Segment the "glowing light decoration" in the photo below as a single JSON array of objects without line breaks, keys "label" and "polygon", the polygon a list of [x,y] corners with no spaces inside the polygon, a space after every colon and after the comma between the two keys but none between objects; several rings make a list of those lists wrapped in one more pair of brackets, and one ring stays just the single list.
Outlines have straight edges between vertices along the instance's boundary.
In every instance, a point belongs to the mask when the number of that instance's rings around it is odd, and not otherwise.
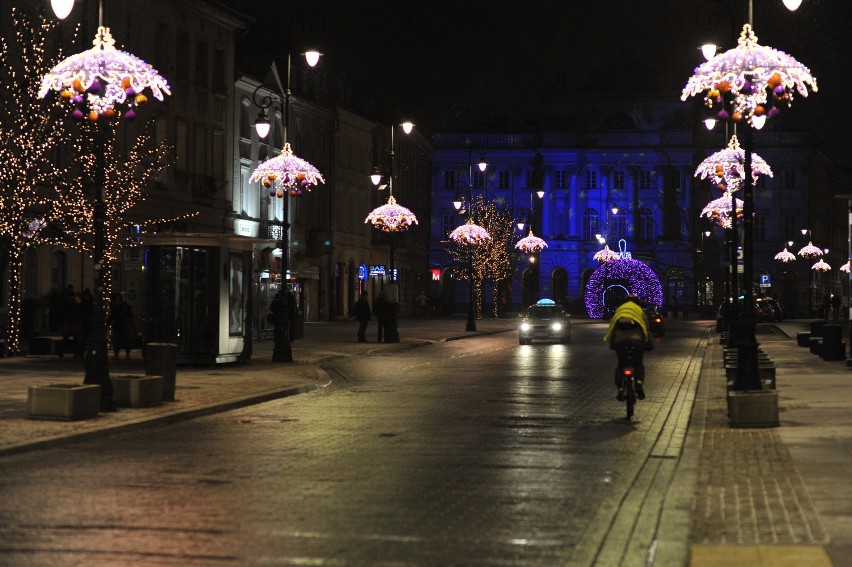
[{"label": "glowing light decoration", "polygon": [[[732,226],[731,212],[732,208],[732,200],[731,193],[726,191],[723,196],[709,202],[702,210],[700,214],[701,217],[706,217],[718,225],[729,230]],[[736,210],[737,218],[741,219],[743,215],[743,201],[736,198]]]},{"label": "glowing light decoration", "polygon": [[527,254],[533,254],[539,252],[548,246],[545,240],[538,237],[534,236],[532,230],[530,230],[528,236],[519,240],[514,247],[520,250]]},{"label": "glowing light decoration", "polygon": [[43,219],[39,218],[31,220],[27,223],[27,227],[22,233],[23,238],[31,240],[37,238],[40,233],[47,225],[47,224]]},{"label": "glowing light decoration", "polygon": [[808,245],[805,246],[798,251],[798,255],[804,258],[808,259],[812,259],[817,258],[823,255],[823,250],[815,246],[809,241]]},{"label": "glowing light decoration", "polygon": [[839,268],[839,271],[846,273],[850,273],[850,261],[847,261],[846,263]]},{"label": "glowing light decoration", "polygon": [[[740,189],[745,177],[744,163],[745,157],[745,152],[740,146],[737,137],[733,134],[726,149],[716,152],[704,159],[696,170],[694,176],[703,179],[712,179],[722,191],[734,192]],[[755,184],[760,175],[765,175],[773,178],[773,173],[770,167],[763,158],[752,152],[752,176]]]},{"label": "glowing light decoration", "polygon": [[620,257],[618,253],[614,251],[609,249],[608,245],[605,245],[603,249],[594,254],[593,259],[602,263],[610,262],[619,258]]},{"label": "glowing light decoration", "polygon": [[386,205],[383,205],[373,210],[365,219],[365,223],[371,222],[375,228],[384,232],[402,232],[406,230],[413,224],[418,224],[417,218],[409,209],[397,204],[395,198],[391,195]]},{"label": "glowing light decoration", "polygon": [[[818,91],[817,83],[810,70],[786,53],[759,44],[750,24],[744,24],[737,47],[717,55],[697,67],[682,92],[681,100],[703,93],[706,106],[717,112],[716,117],[722,120],[746,121],[751,125],[753,117],[773,117],[780,113],[780,107],[790,107],[795,93],[807,98],[809,88],[814,92]],[[731,100],[731,113],[725,107],[726,99]]]},{"label": "glowing light decoration", "polygon": [[[285,143],[281,154],[260,164],[250,177],[251,182],[260,182],[265,188],[269,189],[269,195],[281,198],[288,194],[293,197],[302,195],[303,189],[308,191],[319,183],[325,183],[324,178],[317,168],[305,160],[294,155],[289,143]],[[274,186],[276,182],[281,185],[279,189]]]},{"label": "glowing light decoration", "polygon": [[628,258],[621,258],[608,262],[602,263],[595,269],[588,282],[584,298],[589,318],[604,318],[613,306],[607,306],[605,295],[607,290],[612,287],[621,287],[629,293],[637,295],[645,304],[658,306],[662,305],[662,287],[658,278],[651,268],[641,261]]},{"label": "glowing light decoration", "polygon": [[491,237],[487,230],[478,225],[474,224],[472,220],[468,220],[466,223],[453,230],[449,235],[449,239],[463,246],[477,246],[491,240]]},{"label": "glowing light decoration", "polygon": [[812,265],[811,269],[815,271],[824,272],[830,271],[831,268],[829,264],[820,259],[820,260]]},{"label": "glowing light decoration", "polygon": [[[74,106],[72,116],[79,120],[86,118],[95,122],[99,117],[112,118],[117,108],[121,110],[125,105],[124,118],[132,121],[135,117],[135,108],[147,102],[146,88],[158,100],[162,101],[170,92],[168,83],[151,65],[129,53],[116,49],[114,40],[108,28],[100,25],[95,36],[92,49],[71,56],[61,61],[42,77],[38,94],[42,99],[51,91],[58,92],[61,100]],[[83,112],[87,102],[91,112]]]},{"label": "glowing light decoration", "polygon": [[788,263],[796,260],[796,256],[788,251],[786,246],[783,251],[775,255],[774,260],[784,263]]}]

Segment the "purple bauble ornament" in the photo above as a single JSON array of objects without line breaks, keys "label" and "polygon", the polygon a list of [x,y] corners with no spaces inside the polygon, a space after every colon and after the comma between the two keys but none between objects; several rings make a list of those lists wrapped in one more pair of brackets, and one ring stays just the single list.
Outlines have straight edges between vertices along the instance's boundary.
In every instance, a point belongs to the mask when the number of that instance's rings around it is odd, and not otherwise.
[{"label": "purple bauble ornament", "polygon": [[75,109],[71,114],[74,119],[77,120],[82,120],[84,115],[83,116],[83,112],[79,109]]},{"label": "purple bauble ornament", "polygon": [[125,89],[125,94],[128,96],[135,96],[136,92],[132,87],[129,87]]},{"label": "purple bauble ornament", "polygon": [[84,100],[82,95],[78,94],[72,95],[71,102],[78,105],[83,103]]},{"label": "purple bauble ornament", "polygon": [[101,84],[96,78],[87,89],[87,92],[91,94],[96,94],[100,93],[101,89]]},{"label": "purple bauble ornament", "polygon": [[271,197],[276,196],[277,192],[276,189],[273,188],[269,190],[269,194]]},{"label": "purple bauble ornament", "polygon": [[728,120],[730,117],[729,113],[726,110],[722,109],[724,110],[720,110],[717,114],[717,118],[720,120]]},{"label": "purple bauble ornament", "polygon": [[774,107],[770,108],[767,114],[768,117],[771,118],[778,116],[780,114],[780,110],[776,107],[772,106]]},{"label": "purple bauble ornament", "polygon": [[136,117],[136,115],[135,111],[131,108],[130,108],[125,112],[124,116],[127,121],[134,121]]},{"label": "purple bauble ornament", "polygon": [[752,85],[750,81],[746,80],[747,81],[744,81],[743,85],[740,90],[740,93],[745,94],[751,94],[752,92]]},{"label": "purple bauble ornament", "polygon": [[775,87],[773,91],[775,95],[775,96],[779,97],[785,94],[786,90],[784,86],[780,85]]}]

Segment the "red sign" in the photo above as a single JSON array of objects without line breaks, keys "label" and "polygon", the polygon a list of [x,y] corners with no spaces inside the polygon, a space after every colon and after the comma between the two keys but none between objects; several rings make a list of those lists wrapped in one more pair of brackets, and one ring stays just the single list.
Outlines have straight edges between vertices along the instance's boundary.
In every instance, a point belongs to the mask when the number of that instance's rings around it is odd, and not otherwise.
[{"label": "red sign", "polygon": [[441,279],[441,270],[439,269],[430,269],[430,271],[432,275],[432,281],[440,281]]}]

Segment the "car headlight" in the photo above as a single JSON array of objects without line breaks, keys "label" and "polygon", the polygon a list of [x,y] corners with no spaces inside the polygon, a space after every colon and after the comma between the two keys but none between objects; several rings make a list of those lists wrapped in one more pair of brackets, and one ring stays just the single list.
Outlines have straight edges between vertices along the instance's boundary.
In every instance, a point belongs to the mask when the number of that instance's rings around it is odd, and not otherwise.
[{"label": "car headlight", "polygon": [[559,322],[556,322],[551,325],[552,330],[557,331],[563,330],[562,329],[563,325]]},{"label": "car headlight", "polygon": [[529,323],[525,321],[523,322],[522,322],[520,326],[520,330],[525,332],[530,330],[531,327]]}]

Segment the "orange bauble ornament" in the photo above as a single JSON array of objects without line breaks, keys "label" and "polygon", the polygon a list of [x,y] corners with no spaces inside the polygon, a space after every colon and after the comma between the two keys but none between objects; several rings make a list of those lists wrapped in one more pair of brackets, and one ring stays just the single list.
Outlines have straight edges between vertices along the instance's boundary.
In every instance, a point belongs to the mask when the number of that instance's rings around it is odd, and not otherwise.
[{"label": "orange bauble ornament", "polygon": [[135,99],[134,99],[136,104],[139,105],[145,104],[148,100],[146,95],[140,93],[140,94],[136,95]]},{"label": "orange bauble ornament", "polygon": [[731,117],[736,122],[738,122],[742,120],[742,114],[739,112],[734,112]]},{"label": "orange bauble ornament", "polygon": [[127,89],[131,87],[131,81],[130,77],[126,77],[122,79],[121,84],[122,89],[126,90]]},{"label": "orange bauble ornament", "polygon": [[296,176],[297,179],[300,180],[304,180],[305,178],[305,174],[301,172],[299,172]]},{"label": "orange bauble ornament", "polygon": [[284,192],[280,190],[276,192],[276,194],[278,198],[283,198],[284,196]]},{"label": "orange bauble ornament", "polygon": [[73,80],[72,84],[72,88],[79,93],[81,93],[85,90],[80,79],[78,78],[77,78]]},{"label": "orange bauble ornament", "polygon": [[262,181],[262,185],[266,188],[267,188],[271,187],[272,183],[267,179]]},{"label": "orange bauble ornament", "polygon": [[723,93],[728,92],[732,89],[729,82],[727,81],[721,81],[715,85],[717,90]]},{"label": "orange bauble ornament", "polygon": [[89,121],[94,122],[98,121],[99,116],[97,112],[93,111],[90,111],[87,117]]},{"label": "orange bauble ornament", "polygon": [[764,107],[760,105],[759,105],[755,107],[753,114],[756,116],[762,116],[764,115],[766,111]]},{"label": "orange bauble ornament", "polygon": [[115,110],[112,108],[108,108],[103,111],[101,115],[106,118],[109,119],[113,118],[115,115]]},{"label": "orange bauble ornament", "polygon": [[69,100],[73,97],[73,93],[70,90],[66,89],[62,90],[60,94],[60,98],[64,100]]},{"label": "orange bauble ornament", "polygon": [[778,73],[773,73],[773,75],[768,79],[767,84],[770,88],[774,88],[778,86],[782,83],[782,79]]},{"label": "orange bauble ornament", "polygon": [[712,99],[717,99],[720,95],[720,91],[716,89],[712,89],[708,92],[707,96]]},{"label": "orange bauble ornament", "polygon": [[724,191],[726,188],[725,184],[721,183],[720,182],[717,186],[717,187],[720,191]]}]

